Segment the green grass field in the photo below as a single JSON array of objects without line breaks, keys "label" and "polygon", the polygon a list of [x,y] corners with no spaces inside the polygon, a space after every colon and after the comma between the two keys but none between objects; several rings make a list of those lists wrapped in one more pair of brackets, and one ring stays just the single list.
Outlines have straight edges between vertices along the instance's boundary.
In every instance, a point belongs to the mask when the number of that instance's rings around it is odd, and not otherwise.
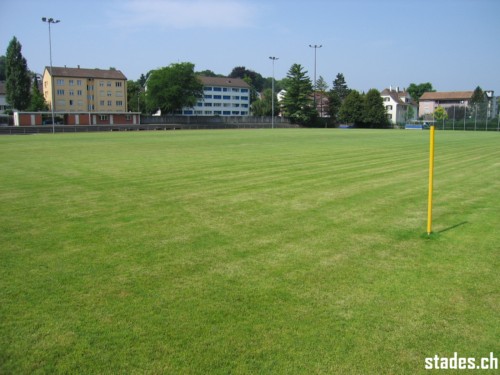
[{"label": "green grass field", "polygon": [[436,131],[436,157],[433,236],[426,236],[429,131],[313,130],[277,130],[135,132],[10,136],[0,137],[0,374],[60,373],[103,374],[116,373],[235,374],[424,374],[425,357],[441,356],[486,357],[493,351],[500,358],[500,214],[500,133]]}]

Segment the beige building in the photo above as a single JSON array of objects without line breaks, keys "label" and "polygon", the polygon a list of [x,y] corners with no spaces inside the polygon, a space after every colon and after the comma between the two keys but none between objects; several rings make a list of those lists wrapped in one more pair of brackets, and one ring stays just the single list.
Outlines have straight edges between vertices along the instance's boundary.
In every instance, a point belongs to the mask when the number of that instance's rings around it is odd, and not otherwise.
[{"label": "beige building", "polygon": [[118,70],[109,70],[59,67],[52,67],[52,78],[51,76],[51,67],[46,67],[43,76],[43,93],[46,101],[51,109],[53,100],[55,101],[54,111],[59,112],[105,112],[109,113],[118,112],[127,112],[127,80],[124,74]]}]

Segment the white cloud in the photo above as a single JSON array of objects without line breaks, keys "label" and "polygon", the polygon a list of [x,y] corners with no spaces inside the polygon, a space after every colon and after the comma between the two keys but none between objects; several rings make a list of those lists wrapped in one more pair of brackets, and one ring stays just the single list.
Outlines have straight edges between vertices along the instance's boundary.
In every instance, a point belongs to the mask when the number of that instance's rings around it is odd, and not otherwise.
[{"label": "white cloud", "polygon": [[112,25],[122,27],[154,26],[153,27],[184,29],[191,28],[243,28],[252,26],[256,10],[247,3],[240,1],[218,0],[128,0],[117,3],[118,7],[114,11],[112,17]]}]

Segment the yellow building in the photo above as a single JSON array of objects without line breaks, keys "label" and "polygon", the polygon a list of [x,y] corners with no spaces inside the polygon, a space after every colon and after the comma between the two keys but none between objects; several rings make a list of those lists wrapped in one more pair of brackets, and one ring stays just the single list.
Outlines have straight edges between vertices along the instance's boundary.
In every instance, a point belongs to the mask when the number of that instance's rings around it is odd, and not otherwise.
[{"label": "yellow building", "polygon": [[51,78],[51,67],[46,67],[43,76],[43,91],[45,99],[51,109],[53,100],[55,101],[54,112],[127,112],[127,80],[125,76],[121,71],[113,69],[109,70],[59,67],[52,67],[52,76]]}]

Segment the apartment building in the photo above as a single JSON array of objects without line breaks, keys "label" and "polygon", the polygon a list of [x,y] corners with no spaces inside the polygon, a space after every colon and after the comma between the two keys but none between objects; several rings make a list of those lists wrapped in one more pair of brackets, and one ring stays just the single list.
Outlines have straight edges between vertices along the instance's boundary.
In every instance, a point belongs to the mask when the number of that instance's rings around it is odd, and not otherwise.
[{"label": "apartment building", "polygon": [[194,108],[183,108],[182,115],[209,116],[246,116],[250,115],[250,86],[244,80],[239,78],[213,77],[199,76],[203,84],[203,97],[200,98]]},{"label": "apartment building", "polygon": [[46,101],[51,109],[53,100],[54,100],[54,111],[59,112],[127,112],[127,79],[121,71],[112,69],[107,70],[78,68],[56,67],[46,67],[43,76],[43,93]]}]

